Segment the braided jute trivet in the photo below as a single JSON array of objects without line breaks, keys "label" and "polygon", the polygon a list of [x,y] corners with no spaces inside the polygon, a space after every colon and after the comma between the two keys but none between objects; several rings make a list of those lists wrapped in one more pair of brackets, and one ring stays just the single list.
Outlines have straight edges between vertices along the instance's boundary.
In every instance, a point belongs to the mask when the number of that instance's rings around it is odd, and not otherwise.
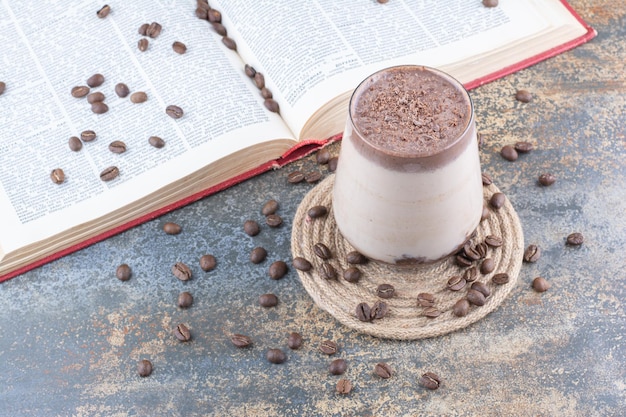
[{"label": "braided jute trivet", "polygon": [[[508,198],[500,209],[489,208],[491,212],[489,217],[481,221],[472,243],[482,243],[487,235],[502,237],[503,245],[499,247],[489,247],[486,256],[494,261],[496,267],[491,273],[483,274],[479,272],[477,281],[486,284],[491,293],[483,306],[471,305],[468,314],[462,317],[455,316],[452,311],[454,304],[466,295],[470,287],[470,282],[461,291],[452,291],[446,286],[451,276],[462,274],[466,268],[458,266],[453,256],[429,265],[397,266],[369,260],[367,264],[356,266],[363,272],[358,283],[350,283],[343,278],[342,272],[352,265],[347,263],[346,255],[355,249],[343,238],[338,229],[333,215],[331,194],[334,182],[334,174],[321,182],[306,195],[298,208],[294,219],[291,244],[293,258],[304,257],[314,266],[307,273],[298,269],[298,274],[305,288],[316,304],[343,324],[360,332],[381,338],[409,340],[438,336],[464,328],[479,320],[498,307],[506,298],[515,285],[521,268],[524,248],[523,233],[519,219]],[[370,322],[360,321],[356,314],[357,304],[364,302],[371,306],[377,301],[385,301],[390,309],[384,317]],[[434,307],[442,312],[438,317],[430,318],[424,315],[425,308],[417,303],[419,293],[433,293],[435,300]],[[396,294],[391,298],[383,300],[376,295],[379,284],[393,284]],[[316,243],[324,243],[330,250],[333,257],[325,261],[315,255],[313,248]],[[322,262],[329,262],[337,272],[337,280],[328,280],[320,273]],[[325,217],[310,218],[307,213],[310,208],[319,205],[328,207],[328,213]],[[498,285],[492,282],[492,277],[500,272],[510,275],[508,283]],[[494,184],[484,187],[485,206],[493,193],[500,192]],[[480,260],[473,263],[480,268]]]}]

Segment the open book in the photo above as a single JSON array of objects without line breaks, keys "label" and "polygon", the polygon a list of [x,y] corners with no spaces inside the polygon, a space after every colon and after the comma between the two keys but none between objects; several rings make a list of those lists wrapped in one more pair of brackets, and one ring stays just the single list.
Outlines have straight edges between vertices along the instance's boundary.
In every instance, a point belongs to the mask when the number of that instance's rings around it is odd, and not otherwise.
[{"label": "open book", "polygon": [[[398,64],[418,64],[441,68],[472,88],[564,51],[592,38],[595,34],[563,0],[501,0],[496,8],[485,8],[480,0],[391,0],[383,5],[374,0],[277,0],[270,2],[210,0],[211,7],[221,13],[221,23],[237,47],[230,50],[210,22],[197,17],[195,0],[152,0],[110,1],[110,10],[95,0],[65,2],[42,0],[35,2],[0,0],[0,81],[7,85],[0,97],[0,282],[9,278],[264,171],[281,166],[340,136],[345,124],[349,95],[360,81],[377,70]],[[97,104],[95,113],[86,98],[73,97],[71,88],[85,85],[92,74],[102,74],[105,82],[89,91],[104,93],[106,109]],[[269,112],[257,86],[244,70],[246,63],[262,74],[280,110]],[[125,83],[131,92],[145,92],[148,100],[139,104],[116,94],[115,85]],[[91,129],[97,139],[83,142],[80,151],[71,151],[67,140]],[[160,23],[160,29],[144,36],[139,33],[142,24]],[[109,151],[110,142],[123,141],[127,150],[120,154]],[[183,117],[173,118],[164,111],[171,104],[183,110]],[[50,177],[53,169],[62,169],[66,178],[57,185]],[[115,166],[119,175],[103,182],[101,172]],[[162,138],[166,145],[158,148],[147,143],[151,135]],[[172,50],[174,41],[186,45],[184,54]]]}]

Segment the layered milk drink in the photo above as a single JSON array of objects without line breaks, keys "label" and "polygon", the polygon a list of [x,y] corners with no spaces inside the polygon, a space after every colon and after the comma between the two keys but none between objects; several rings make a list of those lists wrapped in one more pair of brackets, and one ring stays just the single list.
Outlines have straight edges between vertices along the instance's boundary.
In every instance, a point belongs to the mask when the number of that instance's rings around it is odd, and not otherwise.
[{"label": "layered milk drink", "polygon": [[352,95],[337,168],[332,198],[332,208],[339,230],[353,247],[368,257],[388,263],[411,264],[437,261],[457,251],[471,236],[480,221],[483,205],[481,171],[472,104],[467,92],[459,82],[443,72],[423,66],[399,66],[385,69],[370,76],[359,85]]}]

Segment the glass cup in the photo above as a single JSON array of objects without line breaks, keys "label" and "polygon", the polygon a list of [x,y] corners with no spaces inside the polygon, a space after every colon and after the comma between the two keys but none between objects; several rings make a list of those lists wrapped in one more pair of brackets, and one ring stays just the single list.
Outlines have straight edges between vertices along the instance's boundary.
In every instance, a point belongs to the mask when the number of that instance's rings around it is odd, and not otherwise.
[{"label": "glass cup", "polygon": [[408,65],[387,68],[373,74],[359,84],[351,96],[349,113],[343,137],[332,195],[332,209],[340,232],[354,248],[371,259],[393,264],[408,264],[431,263],[457,252],[475,231],[481,218],[483,206],[483,190],[476,130],[472,102],[462,84],[444,72],[429,67]]}]

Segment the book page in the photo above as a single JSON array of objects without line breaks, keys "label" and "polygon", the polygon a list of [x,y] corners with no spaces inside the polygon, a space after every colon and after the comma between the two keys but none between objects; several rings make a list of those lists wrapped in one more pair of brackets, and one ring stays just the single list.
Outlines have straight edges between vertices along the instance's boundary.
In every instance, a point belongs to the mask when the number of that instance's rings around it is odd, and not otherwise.
[{"label": "book page", "polygon": [[[97,1],[18,1],[0,0],[0,80],[6,82],[6,91],[0,97],[0,238],[4,252],[60,232],[108,213],[194,172],[201,167],[251,145],[277,138],[289,138],[293,135],[278,116],[265,110],[259,93],[243,73],[240,56],[224,47],[219,36],[211,31],[209,25],[195,16],[195,0],[141,0],[109,2],[112,12],[104,19],[95,14],[105,3]],[[105,76],[105,83],[90,90],[104,93],[108,112],[95,115],[86,99],[71,96],[73,86],[86,85],[87,79],[97,72]],[[150,46],[142,53],[138,48],[139,26],[157,21],[163,29],[156,38],[147,38]],[[116,83],[126,83],[131,93],[141,91],[147,94],[147,101],[136,104],[115,94]],[[68,139],[91,129],[98,135],[76,152],[69,150]],[[107,182],[101,180],[100,173],[111,165],[119,168],[119,177]],[[169,104],[183,108],[184,116],[179,119],[170,118],[164,111]],[[60,186],[51,181],[50,172],[60,167],[67,177]],[[108,144],[117,140],[126,143],[127,151],[121,154],[110,152]],[[166,144],[158,150],[147,142],[152,135],[162,138]],[[175,40],[187,45],[186,53],[178,54],[171,48]]]},{"label": "book page", "polygon": [[[470,67],[454,64],[466,61],[522,40],[568,22],[585,32],[558,0],[500,0],[498,7],[486,9],[479,0],[391,0],[383,5],[373,0],[314,0],[303,2],[292,0],[237,2],[214,0],[212,4],[222,9],[230,35],[241,40],[240,53],[244,59],[266,75],[266,81],[281,106],[281,113],[294,132],[300,132],[314,109],[318,109],[340,94],[351,92],[359,82],[377,70],[394,65],[413,64],[437,67],[447,71],[464,83],[473,80],[477,71]],[[508,64],[491,61],[499,69]],[[542,44],[541,50],[550,49]]]}]

